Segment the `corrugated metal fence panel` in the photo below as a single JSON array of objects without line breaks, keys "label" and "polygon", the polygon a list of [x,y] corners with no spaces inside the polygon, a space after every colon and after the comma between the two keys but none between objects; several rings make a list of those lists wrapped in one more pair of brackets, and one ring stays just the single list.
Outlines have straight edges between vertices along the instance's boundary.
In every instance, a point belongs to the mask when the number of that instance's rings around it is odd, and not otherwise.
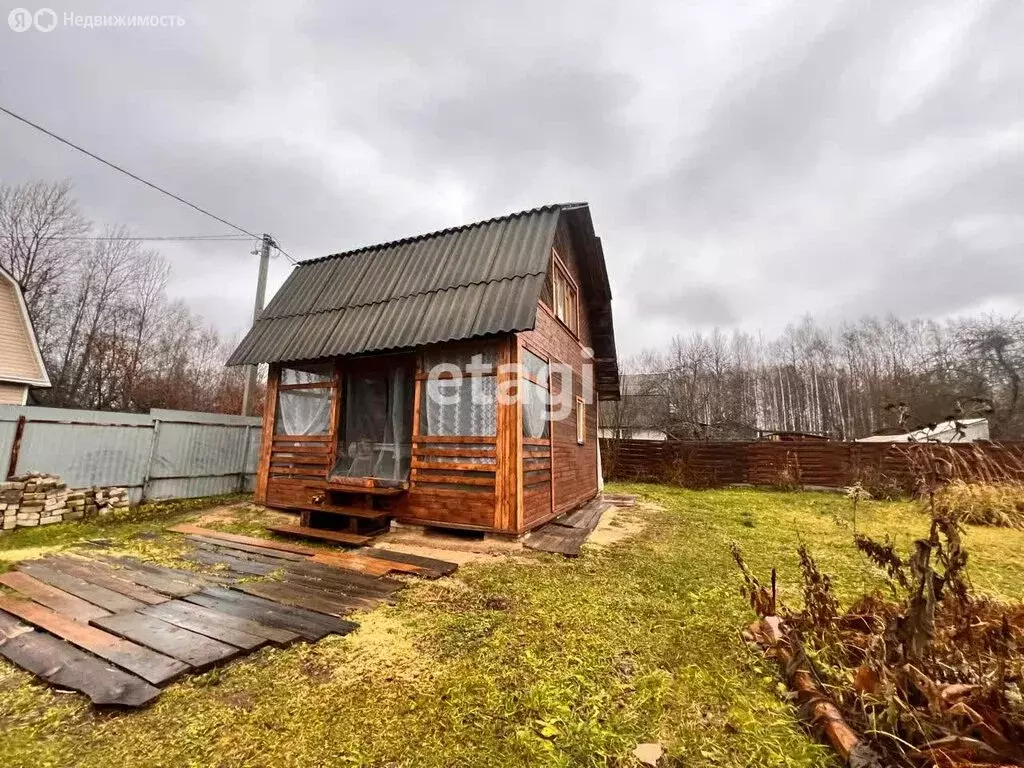
[{"label": "corrugated metal fence panel", "polygon": [[152,426],[77,423],[69,424],[27,420],[22,438],[17,466],[18,474],[35,471],[59,475],[70,487],[103,486],[123,486],[129,489],[132,500],[136,502],[142,498],[153,439]]},{"label": "corrugated metal fence panel", "polygon": [[26,422],[18,454],[16,472],[41,471],[60,475],[70,486],[117,485],[128,487],[133,503],[145,498],[183,498],[253,490],[259,451],[260,418],[155,409],[148,415],[0,405],[0,478],[6,477],[18,419],[24,415]]},{"label": "corrugated metal fence panel", "polygon": [[8,421],[3,419],[0,415],[0,481],[7,477],[8,471],[9,459],[17,426],[16,419]]},{"label": "corrugated metal fence panel", "polygon": [[258,436],[258,427],[247,425],[225,425],[182,423],[158,421],[156,441],[147,495],[153,498],[175,498],[235,492],[242,488],[249,463],[249,442],[254,433]]}]

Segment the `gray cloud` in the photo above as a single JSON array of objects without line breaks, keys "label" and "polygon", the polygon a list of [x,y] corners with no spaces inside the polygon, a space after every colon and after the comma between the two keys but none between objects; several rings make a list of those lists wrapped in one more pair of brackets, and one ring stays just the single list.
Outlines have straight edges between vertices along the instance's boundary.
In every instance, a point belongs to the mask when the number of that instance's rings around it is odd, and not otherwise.
[{"label": "gray cloud", "polygon": [[[771,333],[807,311],[835,321],[873,311],[941,315],[995,302],[1023,307],[1019,202],[1024,192],[1024,110],[1018,85],[1024,77],[1024,5],[1014,0],[888,2],[761,0],[737,9],[712,0],[681,4],[527,0],[513,5],[320,2],[297,5],[177,4],[186,26],[166,29],[68,29],[16,35],[0,25],[0,102],[254,231],[271,231],[297,257],[310,257],[559,200],[589,199],[609,260],[621,352],[628,353],[698,327],[738,325]],[[221,227],[6,119],[0,120],[0,180],[71,177],[90,217],[102,222],[123,222],[148,235],[221,231]],[[230,334],[248,324],[255,265],[247,243],[167,245],[176,293]],[[139,13],[137,3],[100,1],[53,9],[84,14]],[[282,259],[272,265],[272,287],[281,283],[288,269]]]}]

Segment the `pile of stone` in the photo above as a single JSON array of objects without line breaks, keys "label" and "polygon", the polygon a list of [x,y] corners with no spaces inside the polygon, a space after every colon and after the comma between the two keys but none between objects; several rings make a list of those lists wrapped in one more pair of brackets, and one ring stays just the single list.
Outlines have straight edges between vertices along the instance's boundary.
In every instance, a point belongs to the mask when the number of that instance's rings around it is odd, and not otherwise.
[{"label": "pile of stone", "polygon": [[96,511],[101,517],[118,510],[127,509],[130,505],[129,497],[127,489],[122,487],[95,487],[84,490],[87,508],[95,505]]},{"label": "pile of stone", "polygon": [[52,524],[68,520],[77,520],[95,515],[106,515],[118,510],[128,508],[130,504],[127,489],[120,487],[95,487],[83,489],[69,489],[59,476],[40,473],[28,473],[0,483],[0,513],[3,530]]}]

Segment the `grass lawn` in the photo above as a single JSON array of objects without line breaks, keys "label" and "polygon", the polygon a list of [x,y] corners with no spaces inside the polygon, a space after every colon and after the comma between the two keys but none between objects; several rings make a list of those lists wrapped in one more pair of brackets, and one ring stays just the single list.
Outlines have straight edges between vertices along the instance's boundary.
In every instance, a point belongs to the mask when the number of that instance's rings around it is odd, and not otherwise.
[{"label": "grass lawn", "polygon": [[[727,547],[738,540],[752,569],[763,575],[775,563],[784,600],[798,595],[797,543],[805,541],[845,598],[882,582],[852,546],[851,504],[839,495],[746,490],[686,491],[659,486],[617,485],[609,490],[639,493],[646,504],[620,512],[614,524],[636,530],[630,538],[600,548],[588,547],[577,560],[530,553],[462,566],[455,578],[412,583],[398,603],[356,617],[363,626],[352,636],[267,651],[172,686],[147,711],[124,715],[97,715],[80,696],[58,693],[0,661],[0,766],[423,766],[624,766],[636,764],[630,753],[638,743],[661,740],[667,746],[666,766],[833,766],[830,754],[803,733],[779,695],[776,670],[746,648],[737,634],[753,618],[738,591],[739,579]],[[131,520],[0,537],[0,564],[76,538],[107,537],[163,559],[172,557],[177,540],[151,538],[168,520]],[[1024,532],[974,528],[966,537],[976,589],[1008,597],[1024,598]],[[902,546],[926,531],[926,518],[909,503],[862,502],[856,529],[875,535],[893,533]],[[187,508],[177,508],[173,520],[198,516]]]}]

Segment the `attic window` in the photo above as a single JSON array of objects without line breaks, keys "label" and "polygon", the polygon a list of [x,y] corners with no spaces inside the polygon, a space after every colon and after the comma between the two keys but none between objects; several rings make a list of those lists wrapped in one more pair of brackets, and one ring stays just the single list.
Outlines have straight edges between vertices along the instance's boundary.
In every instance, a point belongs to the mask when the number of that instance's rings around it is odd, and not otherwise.
[{"label": "attic window", "polygon": [[552,250],[552,307],[556,318],[566,325],[573,334],[578,336],[578,291],[575,283],[569,275],[556,251]]}]

